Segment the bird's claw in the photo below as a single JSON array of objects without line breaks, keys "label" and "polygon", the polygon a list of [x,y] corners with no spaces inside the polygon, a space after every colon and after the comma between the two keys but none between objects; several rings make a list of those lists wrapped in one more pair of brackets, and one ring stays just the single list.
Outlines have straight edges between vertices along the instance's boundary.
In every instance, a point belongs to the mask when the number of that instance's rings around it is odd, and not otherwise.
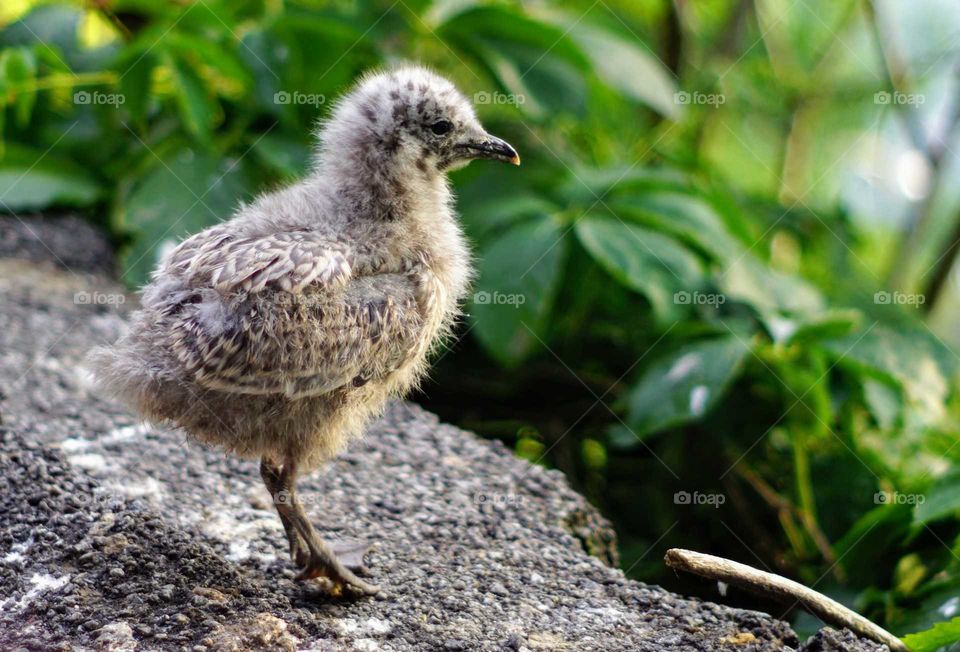
[{"label": "bird's claw", "polygon": [[[345,567],[357,575],[367,576],[371,574],[364,562],[365,555],[371,550],[371,545],[364,541],[353,539],[339,539],[337,540],[328,541],[328,545],[336,556],[339,562]],[[302,566],[306,564],[299,564]]]},{"label": "bird's claw", "polygon": [[330,584],[329,593],[338,598],[346,592],[361,596],[377,594],[380,590],[378,586],[365,582],[345,567],[335,568],[340,564],[331,564],[325,560],[319,559],[311,559],[296,578],[300,581],[324,578]]}]

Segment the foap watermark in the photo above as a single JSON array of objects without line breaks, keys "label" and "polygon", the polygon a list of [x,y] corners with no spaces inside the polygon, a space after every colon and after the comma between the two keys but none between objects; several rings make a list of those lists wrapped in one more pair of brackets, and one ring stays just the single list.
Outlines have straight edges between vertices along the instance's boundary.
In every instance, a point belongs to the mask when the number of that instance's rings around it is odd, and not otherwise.
[{"label": "foap watermark", "polygon": [[878,505],[920,505],[925,503],[926,498],[924,494],[909,494],[897,492],[893,492],[879,491],[874,494],[874,503]]},{"label": "foap watermark", "polygon": [[516,307],[523,305],[526,300],[525,295],[518,293],[503,293],[496,291],[492,292],[484,291],[479,291],[474,294],[473,299],[474,303],[480,305],[506,305]]},{"label": "foap watermark", "polygon": [[280,91],[274,94],[274,103],[278,105],[308,105],[317,107],[325,103],[325,95],[313,93],[305,93],[297,91],[292,92],[284,91]]},{"label": "foap watermark", "polygon": [[298,492],[294,493],[284,489],[277,492],[273,497],[274,504],[279,505],[290,505],[294,504],[309,505],[328,505],[331,499],[328,495],[322,492]]},{"label": "foap watermark", "polygon": [[74,294],[74,303],[78,305],[121,305],[125,303],[127,297],[122,293],[109,293],[80,291]]},{"label": "foap watermark", "polygon": [[512,493],[484,492],[476,492],[473,497],[476,505],[492,505],[498,507],[509,507],[522,505],[525,498],[521,495]]},{"label": "foap watermark", "polygon": [[674,94],[674,103],[680,105],[705,105],[717,107],[726,103],[725,94],[711,93],[679,91]]},{"label": "foap watermark", "polygon": [[105,93],[98,91],[76,91],[73,96],[73,102],[77,105],[83,105],[102,106],[100,105],[112,106],[116,108],[124,104],[126,100],[125,95],[120,93]]},{"label": "foap watermark", "polygon": [[902,105],[919,106],[925,104],[925,94],[910,93],[881,91],[874,94],[874,103],[878,105]]},{"label": "foap watermark", "polygon": [[924,304],[926,299],[925,295],[920,293],[905,293],[897,291],[892,292],[884,291],[879,291],[874,294],[874,303],[880,305],[902,305],[918,307]]},{"label": "foap watermark", "polygon": [[679,491],[674,494],[674,505],[706,505],[718,508],[726,502],[726,498],[724,494],[720,493],[702,493],[697,491],[691,492],[683,491]]},{"label": "foap watermark", "polygon": [[474,94],[474,103],[480,105],[510,105],[519,106],[525,104],[525,96],[522,94],[512,94],[497,92],[480,91]]},{"label": "foap watermark", "polygon": [[725,295],[720,293],[707,293],[696,291],[692,292],[684,291],[679,291],[674,294],[673,300],[675,304],[682,305],[705,305],[718,306],[723,305],[726,301]]}]

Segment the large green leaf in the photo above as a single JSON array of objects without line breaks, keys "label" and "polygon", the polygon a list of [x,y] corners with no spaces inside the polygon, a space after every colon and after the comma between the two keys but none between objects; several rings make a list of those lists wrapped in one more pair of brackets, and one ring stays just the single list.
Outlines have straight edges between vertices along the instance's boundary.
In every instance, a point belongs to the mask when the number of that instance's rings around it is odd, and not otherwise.
[{"label": "large green leaf", "polygon": [[824,310],[826,302],[818,290],[799,276],[792,276],[771,268],[748,253],[739,257],[722,272],[718,283],[728,299],[739,301],[749,304],[762,314],[773,312],[810,314]]},{"label": "large green leaf", "polygon": [[857,310],[828,310],[820,313],[808,314],[789,317],[773,314],[764,315],[763,321],[774,342],[784,345],[842,337],[852,332],[860,322],[862,316]]},{"label": "large green leaf", "polygon": [[642,223],[696,245],[698,249],[708,253],[716,260],[730,264],[747,249],[729,233],[722,219],[706,201],[692,195],[673,192],[653,192],[613,198],[610,203],[611,208],[625,218]]},{"label": "large green leaf", "polygon": [[647,434],[701,419],[716,405],[729,385],[741,372],[744,360],[750,350],[743,340],[733,335],[721,338],[695,342],[656,360],[644,373],[628,396],[628,421],[636,436],[641,437]]},{"label": "large green leaf", "polygon": [[225,48],[217,42],[197,36],[176,31],[172,32],[164,38],[164,44],[170,50],[176,52],[177,57],[184,60],[200,61],[214,69],[218,75],[244,88],[251,82],[252,77],[244,64],[233,51]]},{"label": "large green leaf", "polygon": [[96,178],[79,166],[54,154],[12,145],[7,146],[0,163],[0,209],[7,208],[14,211],[39,210],[54,206],[88,206],[100,198],[102,189]]},{"label": "large green leaf", "polygon": [[890,328],[884,325],[875,325],[842,338],[825,340],[822,345],[835,357],[837,365],[855,372],[897,384],[907,395],[908,415],[914,425],[935,424],[946,416],[945,402],[950,390],[947,378],[953,370],[951,355],[943,346],[923,336],[921,332]]},{"label": "large green leaf", "polygon": [[496,6],[483,6],[468,9],[452,16],[439,27],[438,32],[443,39],[471,57],[499,82],[508,95],[500,97],[493,89],[484,89],[474,97],[478,103],[512,103],[531,116],[543,119],[549,112],[582,113],[586,106],[586,82],[582,74],[590,68],[590,63],[565,30],[504,7]]},{"label": "large green leaf", "polygon": [[439,32],[460,37],[484,39],[492,43],[521,43],[538,50],[542,56],[548,54],[563,59],[585,70],[589,65],[589,61],[566,33],[568,25],[562,29],[515,11],[505,6],[487,5],[470,7],[464,11],[454,14],[439,27]]},{"label": "large green leaf", "polygon": [[695,292],[703,284],[702,267],[698,257],[670,238],[642,227],[605,216],[592,214],[581,218],[576,224],[576,233],[581,243],[596,261],[622,284],[646,296],[658,318],[663,321],[673,320],[685,311],[685,301],[677,299],[676,292]]},{"label": "large green leaf", "polygon": [[618,197],[628,197],[655,192],[666,192],[687,193],[692,192],[689,178],[683,172],[670,168],[654,168],[637,165],[606,167],[592,167],[573,165],[564,182],[558,188],[559,193],[573,202],[591,204],[600,199],[610,202],[616,202]]},{"label": "large green leaf", "polygon": [[207,143],[210,139],[210,135],[217,109],[216,103],[203,81],[187,62],[175,57],[168,57],[167,61],[176,83],[176,97],[182,121],[188,132],[202,141]]},{"label": "large green leaf", "polygon": [[310,147],[301,140],[285,134],[272,132],[261,136],[254,136],[253,153],[269,166],[288,178],[297,178],[304,175],[309,166],[310,154]]},{"label": "large green leaf", "polygon": [[[36,59],[31,49],[25,47],[4,49],[0,54],[0,86],[8,93],[13,95],[13,102],[17,124],[24,127],[29,121],[31,113],[36,100],[36,91],[33,87],[36,76]],[[5,102],[0,97],[0,110]]]},{"label": "large green leaf", "polygon": [[136,235],[134,245],[123,254],[124,279],[128,284],[136,286],[146,281],[157,260],[157,255],[160,249],[208,226],[229,217],[241,199],[256,190],[247,172],[243,161],[224,160],[211,154],[182,149],[154,167],[133,189],[126,206],[125,226]]},{"label": "large green leaf", "polygon": [[549,215],[519,224],[509,229],[479,253],[479,276],[470,310],[472,328],[481,344],[503,365],[516,365],[538,346],[537,338],[543,338],[542,327],[552,307],[559,280],[561,265],[567,247],[561,225]]},{"label": "large green leaf", "polygon": [[943,477],[938,479],[930,489],[925,493],[923,502],[917,504],[914,510],[914,523],[923,524],[943,519],[960,512],[960,470],[956,469]]},{"label": "large green leaf", "polygon": [[527,218],[553,214],[558,210],[555,205],[538,195],[529,193],[490,196],[479,198],[473,201],[462,199],[460,203],[461,217],[467,228],[469,235],[476,240],[481,242],[491,235],[497,233],[501,230]]},{"label": "large green leaf", "polygon": [[879,426],[884,429],[889,430],[899,425],[903,407],[903,396],[900,388],[887,382],[871,378],[864,378],[862,382],[864,401],[866,406]]},{"label": "large green leaf", "polygon": [[934,627],[928,630],[907,635],[903,638],[903,642],[914,652],[933,652],[953,643],[960,642],[960,617],[956,617],[949,621],[937,623]]},{"label": "large green leaf", "polygon": [[125,52],[119,64],[120,71],[119,89],[123,96],[125,107],[132,121],[139,123],[145,119],[149,107],[152,88],[152,77],[156,64],[156,60],[152,52],[138,47]]},{"label": "large green leaf", "polygon": [[597,74],[607,83],[632,99],[642,102],[667,117],[675,118],[680,114],[674,95],[677,89],[675,81],[668,69],[649,50],[638,47],[632,42],[606,30],[572,19],[575,26],[570,34],[590,60]]}]

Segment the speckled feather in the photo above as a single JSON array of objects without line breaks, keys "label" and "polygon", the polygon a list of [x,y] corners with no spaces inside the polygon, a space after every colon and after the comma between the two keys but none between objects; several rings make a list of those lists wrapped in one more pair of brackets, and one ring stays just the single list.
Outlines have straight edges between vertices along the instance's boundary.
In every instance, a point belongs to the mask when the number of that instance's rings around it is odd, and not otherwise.
[{"label": "speckled feather", "polygon": [[[406,393],[424,375],[430,350],[449,331],[471,278],[470,254],[457,221],[445,172],[468,162],[455,138],[484,133],[469,104],[449,82],[422,68],[405,67],[366,76],[337,106],[319,132],[319,146],[311,173],[297,184],[257,198],[227,221],[184,240],[158,267],[127,333],[112,347],[99,348],[91,356],[100,383],[149,419],[179,425],[195,438],[247,456],[294,457],[304,467],[314,467],[337,452],[390,397]],[[452,136],[436,136],[428,132],[430,123],[440,119],[452,122]]]}]

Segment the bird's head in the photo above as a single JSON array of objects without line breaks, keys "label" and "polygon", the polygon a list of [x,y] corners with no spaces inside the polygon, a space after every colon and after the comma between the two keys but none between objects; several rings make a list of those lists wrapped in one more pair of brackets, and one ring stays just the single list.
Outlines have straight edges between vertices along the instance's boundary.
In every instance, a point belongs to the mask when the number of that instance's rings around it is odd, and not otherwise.
[{"label": "bird's head", "polygon": [[394,168],[405,174],[435,176],[463,166],[475,159],[492,159],[519,165],[520,159],[514,148],[505,141],[487,133],[478,120],[471,104],[449,81],[424,68],[407,66],[368,75],[341,100],[321,131],[322,157],[354,157],[348,163],[363,168]]}]

